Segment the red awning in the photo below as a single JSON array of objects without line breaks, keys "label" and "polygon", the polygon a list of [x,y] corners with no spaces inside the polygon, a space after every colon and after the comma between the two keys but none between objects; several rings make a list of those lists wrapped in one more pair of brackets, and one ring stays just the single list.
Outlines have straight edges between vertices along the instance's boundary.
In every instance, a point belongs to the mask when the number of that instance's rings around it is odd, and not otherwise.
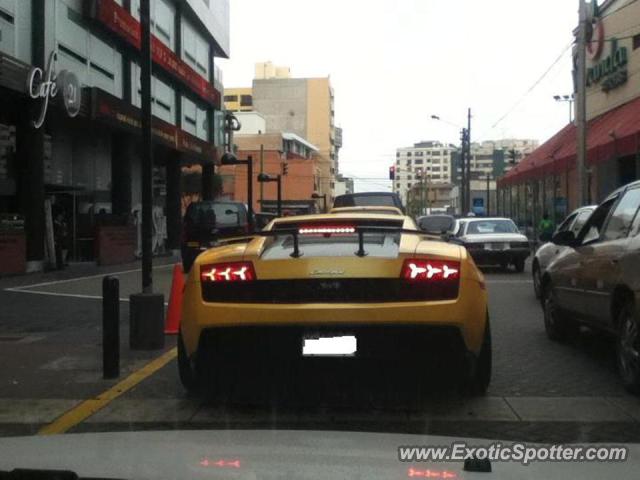
[{"label": "red awning", "polygon": [[[639,147],[640,123],[640,97],[636,99],[594,118],[588,122],[587,163],[592,165],[612,158],[637,154]],[[563,172],[575,165],[577,144],[576,137],[576,127],[572,124],[568,124],[550,139],[535,150],[511,170],[498,180],[498,187],[539,179],[544,176]]]}]

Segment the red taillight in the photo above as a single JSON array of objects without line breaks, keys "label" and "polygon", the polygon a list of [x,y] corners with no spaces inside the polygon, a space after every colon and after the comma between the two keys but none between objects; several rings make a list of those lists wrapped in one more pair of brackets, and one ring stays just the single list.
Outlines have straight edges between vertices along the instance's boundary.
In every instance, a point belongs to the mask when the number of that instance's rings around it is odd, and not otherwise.
[{"label": "red taillight", "polygon": [[223,263],[203,265],[200,268],[200,277],[202,282],[227,282],[252,281],[256,279],[255,271],[251,262],[230,262],[228,263]]},{"label": "red taillight", "polygon": [[460,277],[460,263],[455,261],[423,259],[418,258],[414,259],[406,259],[404,262],[401,275],[402,278],[412,281],[429,281],[433,282],[452,281],[457,281]]},{"label": "red taillight", "polygon": [[310,225],[306,226],[300,226],[298,231],[300,235],[330,235],[334,234],[343,235],[354,234],[356,230],[353,225]]}]

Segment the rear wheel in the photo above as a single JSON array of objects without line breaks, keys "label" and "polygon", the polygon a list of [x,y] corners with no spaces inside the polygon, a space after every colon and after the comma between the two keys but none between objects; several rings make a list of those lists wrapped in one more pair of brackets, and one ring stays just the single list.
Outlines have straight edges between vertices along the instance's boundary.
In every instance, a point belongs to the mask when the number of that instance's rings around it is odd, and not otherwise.
[{"label": "rear wheel", "polygon": [[467,373],[467,381],[465,386],[466,393],[473,396],[478,396],[485,395],[491,379],[492,369],[492,347],[490,325],[489,318],[487,314],[483,342],[479,354],[471,359],[468,366]]},{"label": "rear wheel", "polygon": [[567,317],[560,309],[557,303],[553,289],[549,282],[543,290],[544,325],[547,335],[551,340],[563,342],[569,340],[577,335],[579,330],[579,325]]},{"label": "rear wheel", "polygon": [[534,261],[532,268],[532,273],[534,290],[536,298],[540,299],[542,295],[541,278],[541,274],[539,265],[537,261]]},{"label": "rear wheel", "polygon": [[525,267],[525,259],[523,258],[517,258],[514,260],[514,264],[516,272],[521,273],[524,271]]},{"label": "rear wheel", "polygon": [[180,380],[187,393],[192,394],[198,393],[200,389],[200,382],[196,371],[187,355],[181,332],[178,337],[177,354],[177,360]]},{"label": "rear wheel", "polygon": [[619,327],[616,354],[618,367],[621,378],[626,389],[633,393],[640,393],[640,328],[633,312],[633,304],[627,301],[621,308],[617,318]]}]

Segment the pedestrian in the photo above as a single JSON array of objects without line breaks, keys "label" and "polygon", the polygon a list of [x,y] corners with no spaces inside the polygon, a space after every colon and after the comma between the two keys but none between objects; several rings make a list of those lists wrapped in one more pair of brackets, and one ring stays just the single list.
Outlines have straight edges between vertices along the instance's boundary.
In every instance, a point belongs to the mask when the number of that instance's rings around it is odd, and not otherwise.
[{"label": "pedestrian", "polygon": [[68,245],[68,226],[63,209],[59,209],[56,214],[53,223],[54,237],[55,251],[56,267],[61,270],[67,265]]},{"label": "pedestrian", "polygon": [[551,221],[547,212],[544,212],[543,217],[540,222],[539,227],[539,237],[540,241],[545,242],[550,241],[553,235],[554,227],[553,222]]}]

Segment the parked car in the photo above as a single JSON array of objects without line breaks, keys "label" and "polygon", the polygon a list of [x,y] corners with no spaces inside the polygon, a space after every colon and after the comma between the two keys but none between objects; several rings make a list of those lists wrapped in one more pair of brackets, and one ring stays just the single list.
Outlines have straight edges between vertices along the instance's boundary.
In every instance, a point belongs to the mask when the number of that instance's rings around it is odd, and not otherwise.
[{"label": "parked car", "polygon": [[398,194],[389,192],[363,192],[361,193],[351,193],[337,196],[334,201],[333,208],[367,206],[373,206],[377,207],[384,206],[395,207],[399,209],[404,213],[404,207]]},{"label": "parked car", "polygon": [[467,217],[458,220],[455,235],[456,241],[463,244],[477,263],[481,265],[499,265],[505,269],[512,263],[517,272],[523,272],[526,259],[530,254],[530,246],[527,237],[519,232],[518,228],[512,220],[507,218],[500,218]]},{"label": "parked car", "polygon": [[[534,291],[536,298],[540,298],[541,294],[541,280],[548,265],[566,248],[555,244],[550,241],[543,244],[537,249],[532,262],[532,271]],[[557,228],[554,234],[569,230],[573,231],[576,236],[591,214],[596,207],[595,205],[590,205],[574,210],[571,214],[567,216]]]},{"label": "parked car", "polygon": [[612,334],[617,339],[616,358],[623,384],[629,391],[640,393],[640,327],[638,322],[640,301],[640,217],[640,182],[634,182],[615,191],[598,206],[577,235],[571,229],[560,232],[553,237],[554,244],[567,248],[556,257],[548,267],[542,279],[542,303],[544,310],[544,324],[547,335],[553,340],[564,341],[578,334],[580,325],[587,325],[595,329]]},{"label": "parked car", "polygon": [[246,205],[240,202],[224,201],[202,201],[191,203],[187,209],[183,221],[181,251],[184,271],[188,272],[195,259],[198,255],[221,239],[242,236],[250,233],[250,224],[248,220],[248,210]]}]

